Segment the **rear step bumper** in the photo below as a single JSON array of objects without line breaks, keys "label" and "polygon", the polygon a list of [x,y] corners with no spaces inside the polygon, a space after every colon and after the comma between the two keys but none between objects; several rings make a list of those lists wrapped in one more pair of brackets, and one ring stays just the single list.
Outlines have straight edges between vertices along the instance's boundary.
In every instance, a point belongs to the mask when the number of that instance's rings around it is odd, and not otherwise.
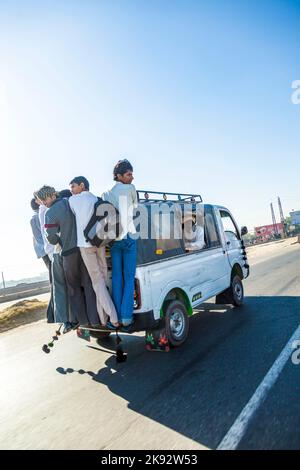
[{"label": "rear step bumper", "polygon": [[[133,318],[133,325],[130,333],[154,329],[158,327],[160,320],[155,320],[153,310],[151,310],[146,312],[134,313]],[[104,327],[98,328],[91,328],[83,326],[77,327],[82,330],[94,331],[99,332],[112,332],[116,331]],[[122,329],[118,330],[118,331],[122,332]]]}]

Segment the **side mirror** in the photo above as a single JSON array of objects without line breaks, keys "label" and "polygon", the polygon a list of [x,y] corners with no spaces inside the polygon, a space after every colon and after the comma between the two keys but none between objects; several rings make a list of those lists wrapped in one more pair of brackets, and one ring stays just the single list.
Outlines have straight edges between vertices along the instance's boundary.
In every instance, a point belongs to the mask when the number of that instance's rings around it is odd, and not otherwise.
[{"label": "side mirror", "polygon": [[243,226],[241,229],[241,235],[243,236],[248,234],[248,230],[246,226]]}]

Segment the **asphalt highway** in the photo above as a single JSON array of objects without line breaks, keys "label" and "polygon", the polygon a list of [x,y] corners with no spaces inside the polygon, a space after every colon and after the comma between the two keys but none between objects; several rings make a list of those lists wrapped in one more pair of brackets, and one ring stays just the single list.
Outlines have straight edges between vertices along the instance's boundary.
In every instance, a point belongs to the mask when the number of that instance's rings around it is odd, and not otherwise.
[{"label": "asphalt highway", "polygon": [[[41,352],[41,346],[51,338],[54,328],[42,321],[0,334],[0,449],[7,449],[216,449],[223,443],[227,448],[250,449],[300,449],[300,365],[291,357],[300,358],[288,343],[300,324],[300,245],[296,244],[285,248],[269,259],[256,262],[252,259],[251,276],[245,282],[245,305],[239,309],[205,303],[190,320],[190,333],[186,344],[168,353],[148,352],[145,347],[143,334],[122,335],[124,348],[128,354],[127,363],[116,364],[114,335],[100,342],[94,340],[90,343],[79,340],[73,332],[61,337],[49,355]],[[290,352],[283,363],[280,355],[288,348]]]}]

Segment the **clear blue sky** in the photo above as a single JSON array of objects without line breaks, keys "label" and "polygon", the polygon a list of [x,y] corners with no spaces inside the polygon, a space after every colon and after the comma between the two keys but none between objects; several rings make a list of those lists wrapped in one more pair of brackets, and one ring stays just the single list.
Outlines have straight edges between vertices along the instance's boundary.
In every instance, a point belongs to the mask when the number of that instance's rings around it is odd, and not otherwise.
[{"label": "clear blue sky", "polygon": [[292,82],[300,78],[300,1],[170,1],[92,0],[70,1],[6,1],[0,0],[0,116],[1,196],[0,269],[4,269],[8,278],[43,271],[42,262],[35,260],[29,223],[31,212],[29,205],[33,190],[46,183],[61,189],[66,187],[73,176],[83,174],[90,180],[92,192],[99,194],[113,183],[111,177],[113,163],[124,155],[134,164],[136,186],[155,190],[193,192],[200,192],[206,202],[225,204],[231,209],[240,225],[254,226],[272,222],[268,204],[280,194],[285,212],[300,208],[299,176],[300,172],[299,142],[300,106],[291,103]]}]

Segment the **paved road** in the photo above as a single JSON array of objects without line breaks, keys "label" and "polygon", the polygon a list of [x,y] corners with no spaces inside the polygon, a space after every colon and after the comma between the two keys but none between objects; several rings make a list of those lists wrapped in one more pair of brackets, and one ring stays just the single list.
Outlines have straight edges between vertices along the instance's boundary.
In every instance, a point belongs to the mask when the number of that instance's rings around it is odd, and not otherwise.
[{"label": "paved road", "polygon": [[[42,322],[29,325],[2,334],[0,340],[0,449],[184,449],[217,448],[257,389],[300,323],[300,247],[296,245],[288,247],[277,256],[253,265],[251,276],[245,283],[246,299],[243,309],[224,308],[207,302],[192,319],[189,338],[185,345],[168,353],[151,353],[145,350],[142,334],[123,336],[128,355],[127,363],[117,365],[112,354],[114,344],[112,336],[100,344],[94,341],[89,344],[77,339],[73,333],[61,338],[50,355],[42,354],[40,347],[52,335],[52,327]],[[300,449],[300,367],[288,360],[279,377],[254,415],[238,445],[239,449]]]}]

